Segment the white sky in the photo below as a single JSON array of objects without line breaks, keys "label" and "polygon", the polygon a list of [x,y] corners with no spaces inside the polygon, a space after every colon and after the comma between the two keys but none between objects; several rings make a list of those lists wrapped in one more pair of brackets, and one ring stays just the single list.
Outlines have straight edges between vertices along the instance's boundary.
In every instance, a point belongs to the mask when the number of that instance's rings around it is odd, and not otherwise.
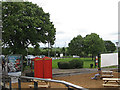
[{"label": "white sky", "polygon": [[[50,14],[50,18],[53,23],[54,23],[56,30],[56,46],[59,47],[66,47],[70,41],[71,40],[78,35],[82,35],[82,37],[84,37],[88,34],[92,33],[96,33],[104,40],[110,40],[115,43],[117,40],[118,42],[118,1],[120,1],[120,0],[27,0],[32,2],[35,3],[41,7],[42,7],[45,12]],[[43,46],[45,46],[44,44]]]}]

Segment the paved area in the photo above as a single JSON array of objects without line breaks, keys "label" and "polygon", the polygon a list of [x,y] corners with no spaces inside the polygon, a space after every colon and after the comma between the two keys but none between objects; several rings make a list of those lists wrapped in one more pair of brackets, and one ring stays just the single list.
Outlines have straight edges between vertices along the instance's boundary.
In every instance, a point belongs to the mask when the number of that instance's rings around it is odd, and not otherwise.
[{"label": "paved area", "polygon": [[[81,68],[83,69],[52,69],[53,77],[62,76],[67,76],[80,74],[91,73],[97,72],[97,68],[95,69],[85,68]],[[104,68],[101,70],[114,70],[116,68]]]}]

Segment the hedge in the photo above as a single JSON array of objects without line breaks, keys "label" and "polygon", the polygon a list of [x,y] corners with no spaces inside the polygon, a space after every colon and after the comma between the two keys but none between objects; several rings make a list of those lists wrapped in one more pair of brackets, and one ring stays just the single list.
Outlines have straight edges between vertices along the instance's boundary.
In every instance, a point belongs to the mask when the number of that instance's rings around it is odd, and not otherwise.
[{"label": "hedge", "polygon": [[58,62],[58,68],[61,69],[72,69],[79,68],[83,68],[83,61],[82,60],[78,60],[74,59],[68,62]]},{"label": "hedge", "polygon": [[70,65],[72,68],[72,69],[77,68],[83,68],[83,61],[82,60],[78,60],[72,59],[74,60],[69,61]]},{"label": "hedge", "polygon": [[58,62],[58,68],[61,69],[70,69],[70,63],[68,62]]}]

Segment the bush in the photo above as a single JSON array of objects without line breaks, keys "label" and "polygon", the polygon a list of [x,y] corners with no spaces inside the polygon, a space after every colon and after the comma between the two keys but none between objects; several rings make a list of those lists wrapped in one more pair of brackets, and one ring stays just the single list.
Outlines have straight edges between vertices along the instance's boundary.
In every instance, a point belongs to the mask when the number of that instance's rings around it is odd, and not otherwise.
[{"label": "bush", "polygon": [[83,68],[83,61],[82,60],[78,60],[74,59],[70,61],[69,60],[70,65],[73,69],[76,68]]},{"label": "bush", "polygon": [[34,77],[34,72],[29,72],[31,73],[25,73],[25,76],[32,77]]},{"label": "bush", "polygon": [[74,59],[68,62],[58,62],[58,68],[61,69],[72,69],[79,68],[83,68],[83,61],[82,60],[78,60]]},{"label": "bush", "polygon": [[58,68],[61,69],[70,69],[70,63],[68,62],[58,62]]}]

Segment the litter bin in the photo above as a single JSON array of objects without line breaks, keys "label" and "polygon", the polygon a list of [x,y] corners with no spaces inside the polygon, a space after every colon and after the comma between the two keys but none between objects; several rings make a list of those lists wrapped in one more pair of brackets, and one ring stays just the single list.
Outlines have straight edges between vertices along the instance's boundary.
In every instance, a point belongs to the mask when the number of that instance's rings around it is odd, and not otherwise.
[{"label": "litter bin", "polygon": [[93,64],[90,64],[90,68],[93,68]]}]

